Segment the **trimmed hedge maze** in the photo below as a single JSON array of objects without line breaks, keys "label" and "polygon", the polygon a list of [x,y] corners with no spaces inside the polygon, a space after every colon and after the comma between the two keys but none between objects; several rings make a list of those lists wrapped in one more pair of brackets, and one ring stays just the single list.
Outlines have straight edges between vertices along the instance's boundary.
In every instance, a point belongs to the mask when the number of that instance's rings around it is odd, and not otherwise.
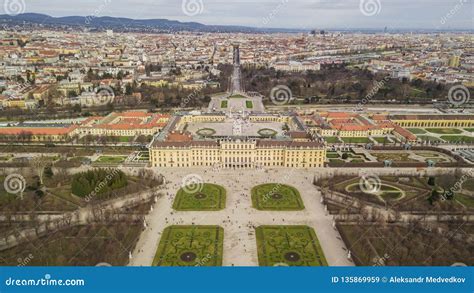
[{"label": "trimmed hedge maze", "polygon": [[317,237],[313,229],[307,226],[261,226],[256,228],[257,245],[259,265],[262,266],[328,266],[327,262]]},{"label": "trimmed hedge maze", "polygon": [[152,266],[222,266],[224,229],[218,226],[171,226],[164,230]]}]

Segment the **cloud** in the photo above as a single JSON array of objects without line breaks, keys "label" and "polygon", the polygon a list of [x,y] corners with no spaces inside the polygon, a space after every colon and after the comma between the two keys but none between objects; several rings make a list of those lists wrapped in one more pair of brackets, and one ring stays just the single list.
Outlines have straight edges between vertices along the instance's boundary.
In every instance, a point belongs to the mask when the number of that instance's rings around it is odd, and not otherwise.
[{"label": "cloud", "polygon": [[[195,21],[207,24],[241,25],[262,27],[315,28],[382,28],[386,26],[393,28],[419,28],[432,29],[439,28],[440,19],[445,16],[457,5],[461,2],[463,6],[446,24],[446,28],[463,28],[472,29],[474,23],[472,15],[474,0],[259,0],[194,0],[203,2],[204,8],[201,14],[189,16],[182,11],[182,0],[83,0],[74,2],[61,0],[44,0],[38,1],[26,0],[26,11],[59,16],[80,15],[84,16],[93,14],[104,2],[110,2],[105,9],[101,9],[99,16],[111,16],[137,18],[165,18],[183,21]],[[372,16],[365,16],[360,9],[360,1],[380,1],[380,12]]]}]

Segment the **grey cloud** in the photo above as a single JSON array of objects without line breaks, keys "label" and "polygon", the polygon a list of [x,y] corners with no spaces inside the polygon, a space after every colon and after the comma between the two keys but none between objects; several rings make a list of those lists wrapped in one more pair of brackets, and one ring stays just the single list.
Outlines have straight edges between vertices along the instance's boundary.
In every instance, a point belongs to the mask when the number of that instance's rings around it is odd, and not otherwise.
[{"label": "grey cloud", "polygon": [[[83,0],[79,1],[49,0],[34,1],[26,0],[26,12],[32,12],[43,13],[55,16],[78,15],[91,15],[101,7],[99,16],[112,16],[136,18],[166,18],[184,21],[195,21],[207,24],[221,24],[255,26],[301,28],[379,28],[387,26],[394,28],[434,28],[440,23],[440,19],[449,14],[451,10],[462,2],[462,9],[458,9],[445,25],[450,28],[473,28],[473,22],[474,0],[260,0],[202,0],[204,6],[203,13],[191,17],[184,14],[182,10],[182,0]],[[359,7],[360,1],[379,1],[381,8],[379,14],[372,16],[366,16],[361,12]]]}]

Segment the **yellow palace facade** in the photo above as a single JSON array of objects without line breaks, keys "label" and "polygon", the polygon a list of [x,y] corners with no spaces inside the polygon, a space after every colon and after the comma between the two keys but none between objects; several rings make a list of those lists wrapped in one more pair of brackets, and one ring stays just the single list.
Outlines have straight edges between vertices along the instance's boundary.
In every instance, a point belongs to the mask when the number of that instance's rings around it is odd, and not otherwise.
[{"label": "yellow palace facade", "polygon": [[474,127],[474,115],[395,115],[388,117],[392,122],[402,127],[438,128]]},{"label": "yellow palace facade", "polygon": [[[153,167],[211,167],[234,168],[282,167],[297,168],[317,168],[324,167],[326,156],[326,150],[323,142],[316,139],[307,131],[302,129],[297,117],[292,116],[265,114],[242,117],[230,117],[224,114],[216,115],[187,115],[175,116],[170,123],[153,141],[149,146],[150,154],[150,162]],[[209,136],[205,137],[199,135],[203,130],[211,132]],[[262,133],[271,133],[267,136],[262,136]]]},{"label": "yellow palace facade", "polygon": [[324,167],[326,152],[325,148],[317,143],[307,142],[282,142],[260,141],[242,141],[236,140],[211,143],[205,143],[195,142],[166,144],[156,143],[150,148],[150,160],[153,167],[207,167],[220,166],[224,168],[247,168],[270,167],[309,168],[317,168]]}]

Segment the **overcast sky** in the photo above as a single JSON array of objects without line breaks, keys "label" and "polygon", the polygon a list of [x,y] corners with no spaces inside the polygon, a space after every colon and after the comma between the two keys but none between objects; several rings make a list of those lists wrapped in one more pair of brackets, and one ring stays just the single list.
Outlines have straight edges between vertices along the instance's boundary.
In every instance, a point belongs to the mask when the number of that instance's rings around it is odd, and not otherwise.
[{"label": "overcast sky", "polygon": [[[206,24],[239,25],[258,27],[301,28],[382,28],[386,26],[390,28],[462,29],[474,29],[474,0],[132,0],[1,0],[3,4],[1,8],[5,14],[8,4],[12,5],[16,2],[25,3],[22,11],[48,14],[54,16],[86,15],[103,16],[114,16],[134,18],[164,18],[185,21],[194,21]],[[189,4],[183,6],[183,2]]]}]

